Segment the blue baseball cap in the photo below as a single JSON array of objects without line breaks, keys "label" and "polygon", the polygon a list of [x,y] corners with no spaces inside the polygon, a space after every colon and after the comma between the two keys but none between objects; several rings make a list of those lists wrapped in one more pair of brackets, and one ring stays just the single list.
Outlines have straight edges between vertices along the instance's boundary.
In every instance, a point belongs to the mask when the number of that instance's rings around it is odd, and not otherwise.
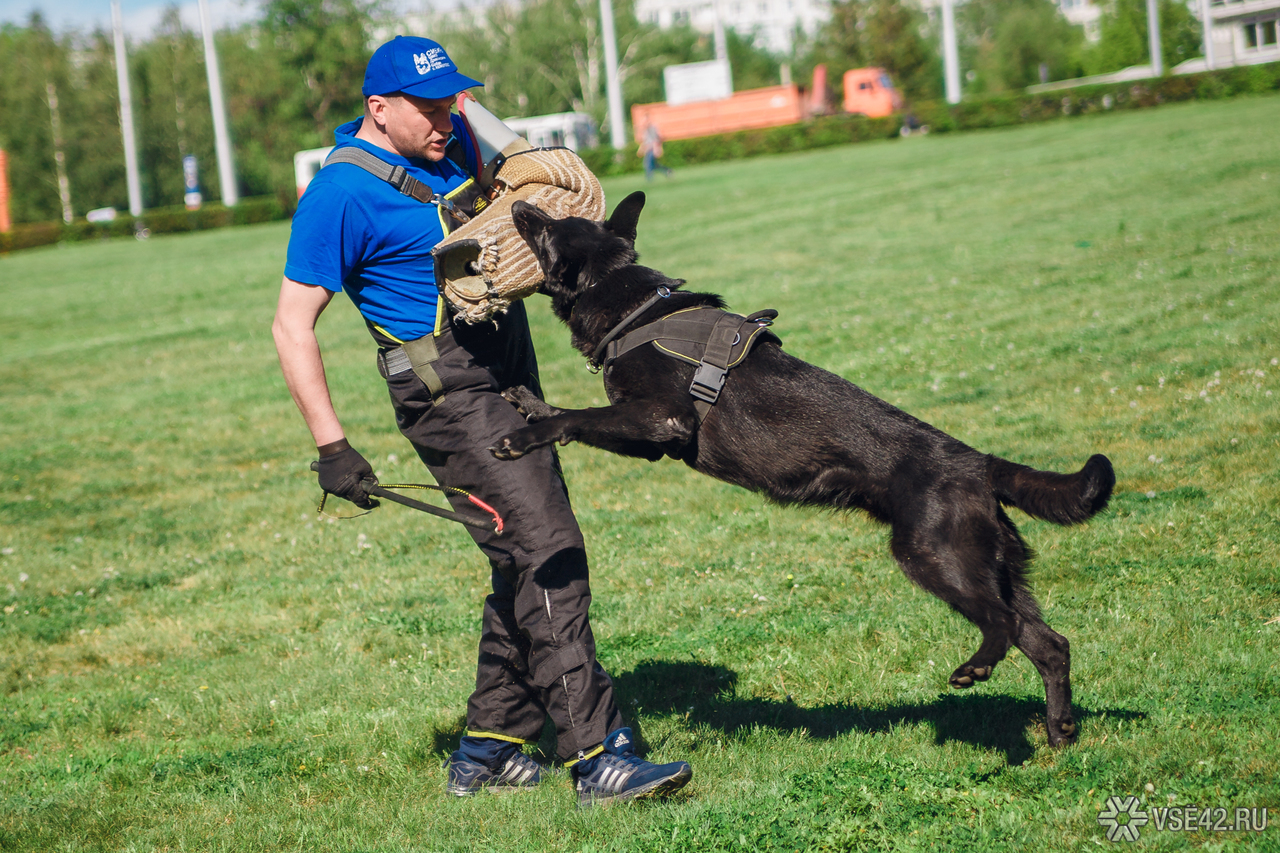
[{"label": "blue baseball cap", "polygon": [[427,38],[398,36],[377,49],[368,64],[362,90],[364,96],[404,93],[420,97],[434,99],[450,97],[466,89],[484,85],[460,73],[441,45]]}]

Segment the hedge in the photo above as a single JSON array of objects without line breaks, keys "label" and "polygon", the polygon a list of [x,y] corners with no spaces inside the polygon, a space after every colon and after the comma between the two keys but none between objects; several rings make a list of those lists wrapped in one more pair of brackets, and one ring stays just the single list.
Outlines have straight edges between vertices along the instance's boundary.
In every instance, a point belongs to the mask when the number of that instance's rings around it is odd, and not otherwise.
[{"label": "hedge", "polygon": [[242,199],[236,206],[230,208],[220,203],[207,204],[195,211],[188,211],[183,205],[151,209],[136,219],[127,213],[118,215],[112,222],[97,224],[76,218],[69,226],[59,222],[18,224],[9,232],[0,234],[0,253],[63,242],[73,242],[135,235],[139,231],[148,235],[202,230],[288,219],[292,214],[294,205],[287,205],[274,195]]}]

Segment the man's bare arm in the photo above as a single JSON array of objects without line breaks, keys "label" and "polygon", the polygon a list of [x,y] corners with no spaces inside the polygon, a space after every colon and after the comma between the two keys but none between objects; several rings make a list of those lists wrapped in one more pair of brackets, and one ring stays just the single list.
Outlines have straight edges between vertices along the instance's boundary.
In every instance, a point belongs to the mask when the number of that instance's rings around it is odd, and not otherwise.
[{"label": "man's bare arm", "polygon": [[343,439],[344,433],[332,403],[315,330],[316,322],[333,297],[333,293],[324,287],[301,283],[285,277],[282,284],[272,332],[286,384],[306,423],[317,446],[322,447]]}]

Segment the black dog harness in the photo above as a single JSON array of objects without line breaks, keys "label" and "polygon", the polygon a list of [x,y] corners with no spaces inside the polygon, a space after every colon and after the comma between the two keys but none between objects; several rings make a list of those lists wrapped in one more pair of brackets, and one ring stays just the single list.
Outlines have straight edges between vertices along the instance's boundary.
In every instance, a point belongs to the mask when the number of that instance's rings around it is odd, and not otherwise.
[{"label": "black dog harness", "polygon": [[697,307],[681,310],[620,336],[621,331],[636,317],[670,292],[665,288],[616,326],[596,349],[589,363],[606,370],[620,357],[637,348],[649,344],[665,355],[698,367],[689,389],[701,424],[718,399],[729,370],[741,363],[757,342],[765,339],[780,344],[780,339],[768,329],[777,315],[777,310],[766,309],[744,317],[717,308]]}]

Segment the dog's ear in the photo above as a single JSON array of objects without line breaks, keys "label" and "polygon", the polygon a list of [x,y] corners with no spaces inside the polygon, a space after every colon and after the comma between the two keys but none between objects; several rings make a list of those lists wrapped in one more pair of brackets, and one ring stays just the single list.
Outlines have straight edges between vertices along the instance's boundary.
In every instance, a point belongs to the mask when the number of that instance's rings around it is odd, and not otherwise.
[{"label": "dog's ear", "polygon": [[605,224],[611,231],[634,245],[637,234],[637,222],[646,200],[644,191],[636,191],[625,198],[614,210],[612,215]]}]

